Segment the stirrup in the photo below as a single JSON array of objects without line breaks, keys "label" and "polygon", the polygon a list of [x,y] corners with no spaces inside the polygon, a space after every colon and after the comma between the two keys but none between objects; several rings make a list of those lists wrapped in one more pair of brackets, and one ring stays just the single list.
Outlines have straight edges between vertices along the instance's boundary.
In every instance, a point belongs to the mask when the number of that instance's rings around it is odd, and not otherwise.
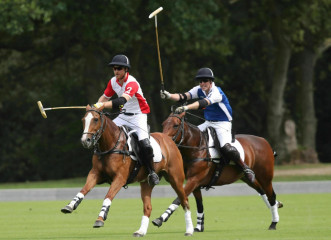
[{"label": "stirrup", "polygon": [[247,178],[253,183],[255,179],[255,174],[250,168],[246,168],[245,170],[244,168],[244,173]]},{"label": "stirrup", "polygon": [[157,174],[153,171],[154,172],[151,172],[148,176],[148,183],[150,186],[154,186],[158,184],[159,184],[160,180],[159,182],[159,178]]}]

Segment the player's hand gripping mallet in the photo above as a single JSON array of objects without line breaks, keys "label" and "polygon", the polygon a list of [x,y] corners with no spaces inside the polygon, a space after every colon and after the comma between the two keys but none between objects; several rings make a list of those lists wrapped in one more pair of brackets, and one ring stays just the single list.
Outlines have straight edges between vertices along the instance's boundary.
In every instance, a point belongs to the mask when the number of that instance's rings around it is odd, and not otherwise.
[{"label": "player's hand gripping mallet", "polygon": [[45,111],[50,110],[65,109],[84,109],[82,108],[86,109],[86,106],[77,106],[61,107],[45,108],[43,106],[41,102],[42,101],[38,101],[37,103],[42,116],[43,116],[46,120],[47,116]]},{"label": "player's hand gripping mallet", "polygon": [[152,12],[149,16],[149,18],[151,18],[155,16],[155,25],[156,37],[157,47],[158,57],[159,65],[161,80],[161,88],[164,92],[164,84],[162,71],[162,67],[160,54],[159,45],[158,35],[157,24],[157,14],[163,10],[163,9],[164,8],[160,7],[158,9]]}]

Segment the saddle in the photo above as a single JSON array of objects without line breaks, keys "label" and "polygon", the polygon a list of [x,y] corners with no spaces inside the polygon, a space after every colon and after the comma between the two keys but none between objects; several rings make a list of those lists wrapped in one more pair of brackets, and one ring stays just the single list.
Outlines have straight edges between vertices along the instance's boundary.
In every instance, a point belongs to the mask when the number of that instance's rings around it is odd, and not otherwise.
[{"label": "saddle", "polygon": [[[203,132],[206,137],[208,145],[209,145],[208,150],[208,154],[210,157],[210,161],[214,162],[216,164],[214,172],[210,181],[209,184],[201,187],[203,189],[209,190],[216,183],[219,177],[220,177],[224,167],[225,166],[229,164],[229,160],[228,160],[222,155],[221,150],[220,144],[217,135],[215,128],[209,127]],[[214,144],[212,145],[214,146],[210,146],[210,140],[212,140]]]},{"label": "saddle", "polygon": [[[129,177],[125,186],[133,181],[133,180],[137,175],[139,171],[141,166],[144,165],[142,158],[144,157],[139,142],[138,136],[135,130],[123,124],[122,128],[124,131],[126,135],[127,141],[127,145],[129,150],[130,156],[135,162],[135,165],[133,171],[131,172]],[[152,136],[150,136],[150,140],[152,148],[153,148],[154,156],[154,162],[159,162],[164,158],[161,152],[161,149],[159,145]]]}]

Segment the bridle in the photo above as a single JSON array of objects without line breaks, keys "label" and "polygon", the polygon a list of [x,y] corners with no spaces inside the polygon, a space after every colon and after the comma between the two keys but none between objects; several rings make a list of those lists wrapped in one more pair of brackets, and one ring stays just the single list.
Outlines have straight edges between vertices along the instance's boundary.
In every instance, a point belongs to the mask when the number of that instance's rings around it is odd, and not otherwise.
[{"label": "bridle", "polygon": [[119,127],[120,132],[118,136],[117,140],[114,146],[109,150],[105,151],[101,151],[99,147],[99,143],[98,142],[104,131],[106,127],[105,120],[105,115],[111,115],[108,113],[104,113],[100,111],[93,109],[89,109],[91,110],[87,110],[87,112],[95,112],[99,114],[100,116],[101,122],[101,126],[95,133],[91,132],[83,132],[83,134],[91,134],[92,136],[92,141],[94,148],[94,154],[96,154],[100,157],[104,155],[112,153],[116,153],[125,155],[129,156],[130,154],[130,152],[124,149],[127,144],[125,144],[122,150],[116,149],[118,146],[120,142],[120,138],[123,131],[124,132],[123,128],[121,127]]},{"label": "bridle", "polygon": [[[182,144],[184,140],[184,136],[185,130],[184,126],[185,120],[177,115],[173,114],[174,115],[170,115],[170,117],[174,117],[180,120],[180,125],[176,133],[172,138],[173,141],[175,142],[177,146],[177,147],[194,149],[203,150],[210,148],[208,147],[200,147],[202,144],[202,138],[204,137],[201,131],[199,131],[200,135],[200,142],[198,147],[189,146],[183,145]],[[176,141],[176,140],[179,135],[180,134],[181,134],[181,138],[179,142],[180,143],[176,143]]]},{"label": "bridle", "polygon": [[81,135],[87,134],[91,134],[92,136],[92,142],[94,147],[96,146],[105,129],[104,118],[105,113],[99,111],[94,109],[91,109],[86,111],[87,113],[90,112],[95,112],[99,114],[100,116],[101,122],[101,126],[95,133],[91,132],[83,132],[83,134]]}]

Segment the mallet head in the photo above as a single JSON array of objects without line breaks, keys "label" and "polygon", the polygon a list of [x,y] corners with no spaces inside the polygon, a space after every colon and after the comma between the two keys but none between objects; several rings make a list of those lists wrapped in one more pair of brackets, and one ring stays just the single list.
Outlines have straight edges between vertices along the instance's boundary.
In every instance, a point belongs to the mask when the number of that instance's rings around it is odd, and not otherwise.
[{"label": "mallet head", "polygon": [[47,117],[46,113],[41,102],[42,101],[38,101],[37,103],[42,116],[46,119]]},{"label": "mallet head", "polygon": [[152,18],[153,17],[163,10],[163,7],[159,7],[158,9],[152,12],[149,16],[149,18]]}]

